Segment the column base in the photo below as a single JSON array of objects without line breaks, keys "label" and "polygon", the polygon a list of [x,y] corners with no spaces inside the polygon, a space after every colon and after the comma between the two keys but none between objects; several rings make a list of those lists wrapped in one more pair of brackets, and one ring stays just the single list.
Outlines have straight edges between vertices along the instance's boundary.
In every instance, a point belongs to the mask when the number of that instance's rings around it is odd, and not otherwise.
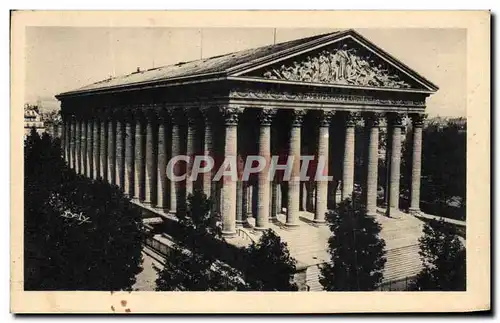
[{"label": "column base", "polygon": [[222,231],[222,236],[226,238],[231,238],[236,236],[237,235],[236,231]]},{"label": "column base", "polygon": [[253,229],[257,231],[264,231],[270,228],[268,227],[254,227]]},{"label": "column base", "polygon": [[154,208],[158,211],[166,214],[170,213],[169,209],[165,207],[161,207],[155,206]]},{"label": "column base", "polygon": [[415,213],[419,213],[421,212],[420,208],[409,208],[409,210],[408,210],[410,214]]},{"label": "column base", "polygon": [[245,222],[241,220],[236,220],[236,227],[243,227]]},{"label": "column base", "polygon": [[277,217],[272,217],[270,218],[269,219],[269,223],[271,223],[275,224],[280,222]]},{"label": "column base", "polygon": [[294,230],[298,228],[299,226],[299,224],[297,223],[285,223],[285,228],[288,230]]},{"label": "column base", "polygon": [[394,215],[401,211],[396,207],[387,207],[385,211],[385,215],[386,215],[392,218],[400,218],[395,216]]},{"label": "column base", "polygon": [[319,220],[313,219],[313,220],[312,222],[318,225],[326,224],[327,223],[326,220]]}]

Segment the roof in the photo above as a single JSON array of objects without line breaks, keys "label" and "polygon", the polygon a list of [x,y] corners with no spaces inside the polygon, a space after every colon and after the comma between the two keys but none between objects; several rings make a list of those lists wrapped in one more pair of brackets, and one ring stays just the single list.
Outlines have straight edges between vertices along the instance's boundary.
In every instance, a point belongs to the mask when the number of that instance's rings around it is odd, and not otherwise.
[{"label": "roof", "polygon": [[85,86],[76,90],[63,93],[60,95],[107,88],[118,86],[137,84],[165,80],[182,77],[202,75],[206,74],[221,73],[237,65],[265,57],[294,47],[300,44],[308,43],[312,41],[336,33],[329,33],[290,41],[241,51],[226,54],[187,62],[181,62],[171,65],[146,70],[104,80]]},{"label": "roof", "polygon": [[345,30],[330,33],[317,35],[285,42],[226,54],[187,62],[181,62],[166,66],[136,72],[126,75],[111,78],[100,81],[69,92],[62,93],[56,96],[58,98],[75,94],[94,92],[126,87],[132,87],[162,82],[168,82],[181,79],[202,78],[206,78],[220,76],[226,76],[232,71],[236,70],[241,67],[247,67],[251,64],[265,61],[298,51],[336,39],[341,36],[348,35],[354,36],[362,40],[378,51],[385,53],[394,63],[404,70],[411,71],[425,83],[430,85],[430,89],[438,87],[419,75],[403,64],[398,61],[364,38],[353,30]]}]

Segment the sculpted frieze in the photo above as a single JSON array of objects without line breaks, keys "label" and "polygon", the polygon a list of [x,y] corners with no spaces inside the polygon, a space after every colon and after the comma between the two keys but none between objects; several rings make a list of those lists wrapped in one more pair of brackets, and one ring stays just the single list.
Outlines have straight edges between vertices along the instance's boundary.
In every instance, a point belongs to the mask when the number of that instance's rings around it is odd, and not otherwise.
[{"label": "sculpted frieze", "polygon": [[416,100],[383,99],[371,97],[371,96],[354,95],[344,94],[331,94],[316,92],[287,92],[259,91],[255,90],[253,91],[235,90],[231,92],[231,98],[250,99],[277,100],[302,101],[319,101],[323,103],[346,103],[357,104],[355,103],[364,104],[391,105],[404,106],[425,107],[425,102]]},{"label": "sculpted frieze", "polygon": [[277,66],[272,66],[263,70],[260,76],[269,79],[332,84],[396,88],[411,88],[412,85],[401,79],[397,72],[386,63],[373,58],[370,54],[363,54],[356,48],[349,48],[345,43],[342,47],[319,51],[313,55],[297,58],[293,61],[289,61]]}]

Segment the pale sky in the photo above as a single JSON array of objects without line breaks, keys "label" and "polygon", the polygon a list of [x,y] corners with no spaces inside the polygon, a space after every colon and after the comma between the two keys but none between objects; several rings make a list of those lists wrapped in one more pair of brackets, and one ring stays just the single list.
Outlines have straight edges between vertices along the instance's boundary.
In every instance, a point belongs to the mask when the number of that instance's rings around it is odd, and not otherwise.
[{"label": "pale sky", "polygon": [[[270,28],[135,28],[69,27],[28,27],[26,34],[26,100],[34,104],[39,97],[44,106],[56,106],[54,95],[102,80],[112,75],[117,76],[133,72],[138,68],[145,69],[208,57],[265,45],[272,44],[274,39],[274,30]],[[414,29],[355,29],[361,34],[435,84],[441,89],[427,100],[427,113],[431,116],[466,116],[466,29],[430,29],[416,28]],[[335,31],[334,29],[276,29],[276,42],[280,42]]]}]

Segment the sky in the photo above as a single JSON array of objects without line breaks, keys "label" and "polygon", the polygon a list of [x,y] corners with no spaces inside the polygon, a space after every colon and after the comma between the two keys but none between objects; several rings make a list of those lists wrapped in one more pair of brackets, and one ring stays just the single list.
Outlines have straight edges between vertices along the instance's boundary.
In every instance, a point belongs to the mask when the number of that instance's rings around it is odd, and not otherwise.
[{"label": "sky", "polygon": [[[53,95],[71,90],[114,76],[128,74],[135,71],[139,66],[140,70],[219,55],[240,50],[272,44],[276,38],[277,43],[299,38],[336,31],[335,29],[227,28],[157,28],[135,27],[127,28],[105,27],[28,27],[26,31],[26,101],[32,103],[41,102],[45,108],[55,108],[59,105]],[[428,29],[421,28],[399,29],[355,29],[362,35],[441,88],[427,100],[427,113],[431,116],[466,116],[466,29]]]}]

